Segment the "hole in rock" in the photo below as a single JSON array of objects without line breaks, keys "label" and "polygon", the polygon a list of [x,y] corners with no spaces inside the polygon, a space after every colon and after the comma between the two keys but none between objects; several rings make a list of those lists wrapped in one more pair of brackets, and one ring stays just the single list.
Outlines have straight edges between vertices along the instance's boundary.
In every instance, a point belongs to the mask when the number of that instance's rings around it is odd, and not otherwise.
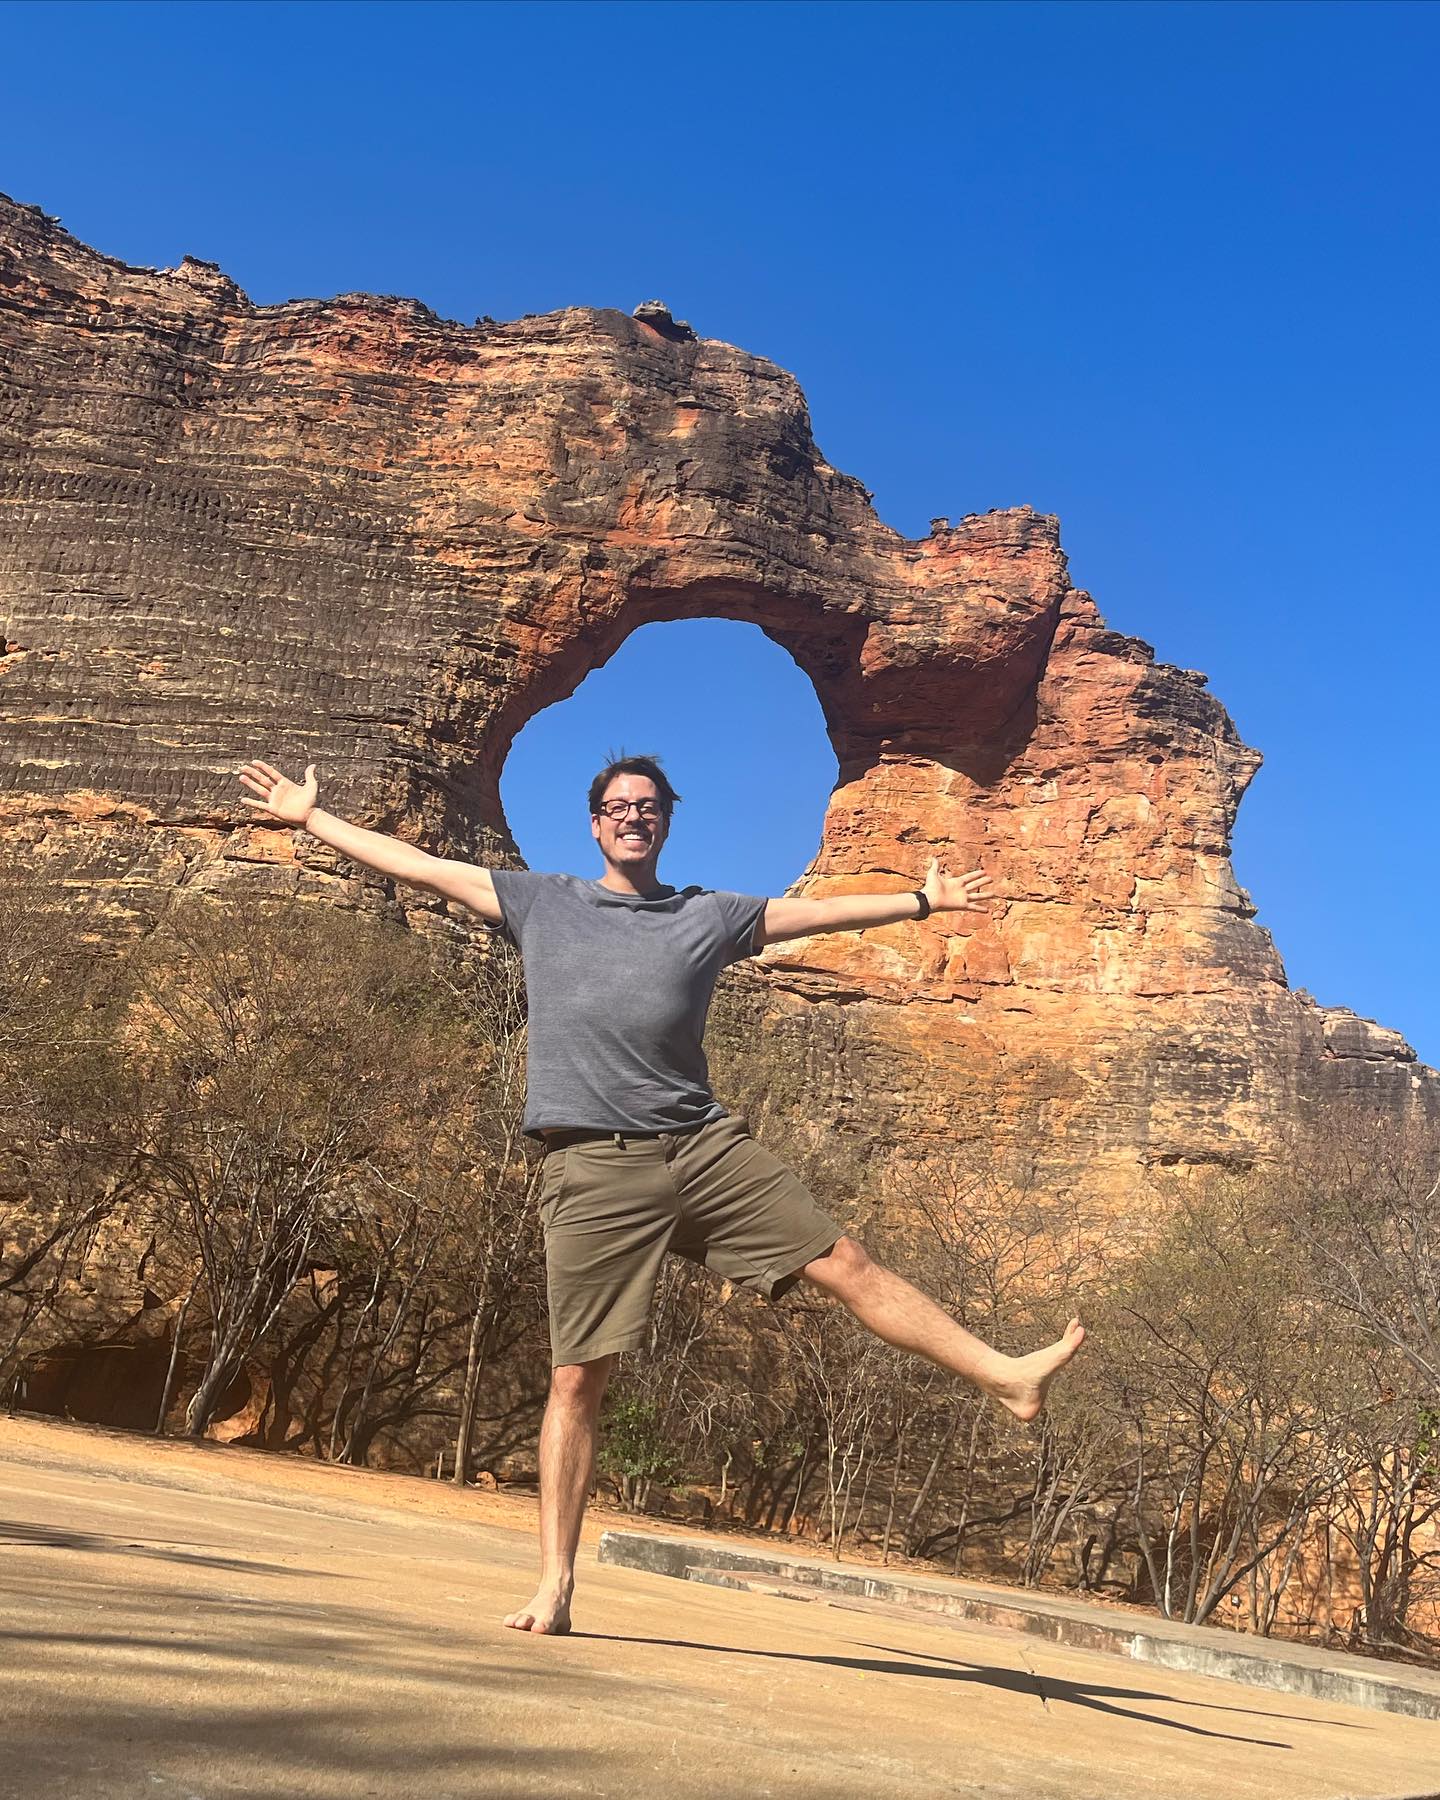
[{"label": "hole in rock", "polygon": [[501,776],[501,795],[507,821],[528,868],[598,879],[605,869],[590,829],[587,799],[590,780],[614,755],[656,754],[681,797],[657,870],[662,882],[769,895],[781,894],[803,873],[819,849],[825,810],[839,771],[813,683],[791,656],[753,625],[731,620],[693,619],[642,625],[566,699],[543,709],[516,735]]}]

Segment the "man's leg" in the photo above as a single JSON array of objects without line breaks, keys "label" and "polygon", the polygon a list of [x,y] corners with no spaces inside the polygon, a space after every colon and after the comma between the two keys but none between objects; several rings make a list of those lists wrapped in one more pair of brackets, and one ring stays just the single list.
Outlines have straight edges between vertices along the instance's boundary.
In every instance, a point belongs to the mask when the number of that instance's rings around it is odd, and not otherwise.
[{"label": "man's leg", "polygon": [[1070,1321],[1062,1338],[1045,1348],[1016,1358],[992,1349],[951,1318],[940,1306],[898,1274],[873,1261],[856,1241],[843,1235],[828,1253],[804,1265],[803,1277],[841,1300],[862,1323],[889,1344],[918,1354],[964,1377],[1001,1402],[1019,1419],[1029,1421],[1040,1413],[1050,1381],[1081,1345],[1085,1333],[1077,1318]]},{"label": "man's leg", "polygon": [[599,1408],[615,1358],[612,1354],[590,1362],[555,1366],[541,1432],[539,1457],[541,1570],[540,1584],[531,1602],[504,1618],[507,1626],[543,1634],[562,1634],[570,1631],[570,1606],[574,1583],[574,1561],[594,1466]]}]

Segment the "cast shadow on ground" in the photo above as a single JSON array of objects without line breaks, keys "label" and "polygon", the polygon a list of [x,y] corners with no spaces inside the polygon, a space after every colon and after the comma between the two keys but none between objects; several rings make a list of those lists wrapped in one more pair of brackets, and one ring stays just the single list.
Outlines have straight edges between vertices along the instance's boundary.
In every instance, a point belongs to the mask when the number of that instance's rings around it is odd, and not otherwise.
[{"label": "cast shadow on ground", "polygon": [[[167,1539],[141,1539],[103,1533],[81,1532],[54,1526],[11,1521],[0,1523],[0,1544],[6,1543],[100,1554],[121,1554],[173,1563],[211,1568],[229,1572],[296,1576],[299,1571],[285,1565],[213,1555],[197,1554],[190,1550],[172,1547],[181,1540]],[[306,1569],[306,1579],[334,1579],[324,1570]]]},{"label": "cast shadow on ground", "polygon": [[[1052,1699],[1136,1722],[1149,1723],[1195,1736],[1288,1750],[1294,1747],[1290,1742],[1224,1732],[1109,1703],[1116,1700],[1141,1701],[1235,1712],[1266,1719],[1295,1719],[1299,1716],[1220,1704],[1190,1701],[1159,1692],[1087,1683],[933,1656],[928,1652],[897,1650],[884,1646],[863,1646],[903,1657],[923,1656],[947,1666],[933,1667],[915,1661],[880,1661],[866,1658],[751,1649],[741,1646],[574,1631],[573,1637],[809,1663],[863,1672],[975,1683],[1039,1699],[1046,1708]],[[1344,1721],[1326,1720],[1330,1724],[1353,1730],[1371,1729]]]},{"label": "cast shadow on ground", "polygon": [[[514,1669],[508,1658],[486,1655],[466,1627],[304,1596],[284,1600],[188,1590],[185,1570],[167,1570],[170,1587],[130,1586],[139,1571],[110,1568],[107,1579],[67,1575],[63,1564],[7,1583],[6,1600],[17,1622],[0,1628],[5,1673],[5,1756],[0,1761],[0,1796],[120,1792],[97,1783],[94,1773],[113,1751],[115,1768],[148,1770],[156,1791],[223,1791],[256,1796],[307,1794],[315,1800],[347,1800],[366,1792],[478,1800],[505,1794],[580,1793],[594,1758],[589,1746],[518,1741],[506,1707],[514,1693]],[[557,1667],[525,1670],[527,1693],[563,1707],[580,1699],[574,1672]]]}]

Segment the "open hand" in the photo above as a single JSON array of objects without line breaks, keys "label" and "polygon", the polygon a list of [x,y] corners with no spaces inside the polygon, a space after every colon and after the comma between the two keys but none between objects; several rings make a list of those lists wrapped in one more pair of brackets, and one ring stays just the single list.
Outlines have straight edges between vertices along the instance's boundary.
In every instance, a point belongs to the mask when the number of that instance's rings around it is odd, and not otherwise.
[{"label": "open hand", "polygon": [[941,872],[939,858],[931,861],[923,889],[933,911],[958,910],[988,911],[987,901],[991,898],[990,878],[977,868],[956,877]]},{"label": "open hand", "polygon": [[293,782],[268,763],[256,760],[246,764],[239,772],[239,779],[264,798],[257,800],[245,798],[242,803],[266,812],[284,823],[303,826],[309,813],[316,805],[318,786],[313,763],[306,765],[304,783]]}]

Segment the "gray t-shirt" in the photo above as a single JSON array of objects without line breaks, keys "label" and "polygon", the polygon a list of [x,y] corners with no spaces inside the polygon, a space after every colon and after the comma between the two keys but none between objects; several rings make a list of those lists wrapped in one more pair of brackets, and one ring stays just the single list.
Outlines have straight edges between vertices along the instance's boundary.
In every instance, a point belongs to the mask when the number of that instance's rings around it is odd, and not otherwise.
[{"label": "gray t-shirt", "polygon": [[527,1090],[522,1129],[534,1138],[544,1129],[567,1128],[645,1132],[680,1129],[727,1116],[711,1089],[702,1039],[715,981],[723,968],[756,952],[751,935],[767,904],[765,898],[692,886],[681,890],[661,885],[652,896],[627,896],[573,875],[491,870],[504,924],[490,926],[522,952],[528,1003]]}]

